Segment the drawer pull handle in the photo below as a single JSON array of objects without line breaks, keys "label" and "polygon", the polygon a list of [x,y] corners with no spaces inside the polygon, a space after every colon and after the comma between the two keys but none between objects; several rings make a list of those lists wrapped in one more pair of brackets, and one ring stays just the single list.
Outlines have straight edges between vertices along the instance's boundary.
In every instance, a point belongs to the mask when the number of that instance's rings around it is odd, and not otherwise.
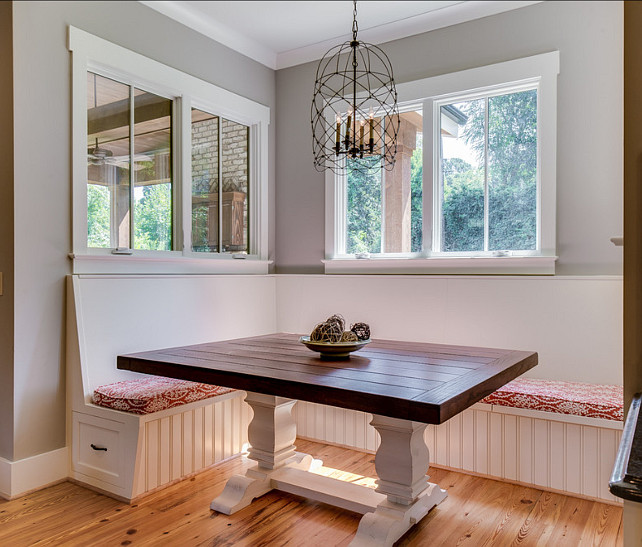
[{"label": "drawer pull handle", "polygon": [[93,450],[100,451],[105,451],[109,450],[105,447],[101,447],[97,446],[96,445],[92,443],[90,446]]}]

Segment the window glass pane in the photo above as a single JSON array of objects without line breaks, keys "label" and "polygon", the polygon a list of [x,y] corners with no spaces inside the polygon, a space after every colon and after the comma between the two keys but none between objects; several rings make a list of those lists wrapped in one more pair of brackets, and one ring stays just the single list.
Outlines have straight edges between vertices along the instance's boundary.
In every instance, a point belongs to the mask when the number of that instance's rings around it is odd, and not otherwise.
[{"label": "window glass pane", "polygon": [[485,99],[443,105],[440,110],[440,163],[441,251],[448,252],[484,251],[484,176],[485,138],[484,133]]},{"label": "window glass pane", "polygon": [[114,248],[119,246],[129,247],[130,222],[129,213],[130,188],[129,163],[129,86],[92,73],[87,72],[87,117],[88,121],[87,192],[88,247]]},{"label": "window glass pane", "polygon": [[172,138],[172,100],[135,89],[134,104],[134,156],[133,160],[134,173],[134,249],[171,250],[173,246],[173,215],[172,162],[171,146]]},{"label": "window glass pane", "polygon": [[218,144],[219,122],[218,117],[196,109],[192,109],[192,127],[191,131],[192,143],[192,250],[196,252],[218,252],[218,224],[219,148]]},{"label": "window glass pane", "polygon": [[384,244],[383,253],[408,253],[412,251],[420,251],[422,244],[422,222],[421,218],[422,184],[422,152],[421,147],[423,118],[421,108],[419,110],[401,113],[397,138],[397,151],[395,164],[393,170],[384,172],[384,209],[385,213],[384,228]]},{"label": "window glass pane", "polygon": [[346,191],[347,195],[346,242],[346,254],[367,253],[380,253],[382,236],[382,202],[381,181],[382,173],[381,168],[373,169],[372,167],[380,166],[380,159],[377,155],[369,158],[359,159],[347,159]]},{"label": "window glass pane", "polygon": [[244,251],[249,252],[248,245],[248,203],[249,147],[249,127],[226,119],[222,119],[221,126],[221,170],[222,204],[221,228],[222,236],[222,252],[235,252]]},{"label": "window glass pane", "polygon": [[488,182],[489,250],[535,250],[537,245],[536,229],[537,177],[537,90],[530,90],[521,92],[492,97],[488,101]]}]

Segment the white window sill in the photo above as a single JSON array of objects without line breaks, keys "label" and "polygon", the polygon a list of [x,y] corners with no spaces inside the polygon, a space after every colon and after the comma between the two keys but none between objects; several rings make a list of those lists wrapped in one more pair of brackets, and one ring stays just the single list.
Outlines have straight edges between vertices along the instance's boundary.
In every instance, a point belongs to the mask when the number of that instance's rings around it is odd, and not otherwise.
[{"label": "white window sill", "polygon": [[73,263],[73,274],[264,274],[268,274],[268,268],[272,261],[249,257],[237,259],[230,255],[222,257],[198,257],[177,255],[171,256],[163,256],[156,254],[152,256],[132,255],[120,255],[94,254],[80,255],[71,253],[69,256]]},{"label": "white window sill", "polygon": [[345,258],[323,259],[326,274],[361,274],[365,273],[380,274],[419,274],[518,275],[554,275],[556,256],[533,256],[517,257],[442,257],[420,258],[371,258],[365,259]]}]

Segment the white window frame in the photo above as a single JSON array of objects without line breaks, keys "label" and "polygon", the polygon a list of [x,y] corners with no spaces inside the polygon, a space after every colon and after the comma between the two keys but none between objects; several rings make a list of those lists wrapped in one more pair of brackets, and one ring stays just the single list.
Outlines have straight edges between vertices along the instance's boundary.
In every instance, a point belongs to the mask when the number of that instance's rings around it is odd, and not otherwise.
[{"label": "white window frame", "polygon": [[[371,255],[366,260],[342,253],[345,237],[345,184],[332,171],[327,171],[325,200],[326,216],[325,241],[326,254],[324,262],[326,273],[512,274],[550,275],[555,273],[556,249],[556,172],[557,76],[559,72],[559,51],[552,52],[433,77],[397,85],[399,105],[423,102],[423,174],[424,180],[423,203],[423,236],[424,248],[421,253]],[[491,253],[446,253],[434,252],[437,238],[438,206],[438,152],[439,124],[433,122],[439,114],[439,107],[455,99],[498,93],[509,93],[524,86],[538,89],[538,112],[537,251],[509,253],[509,256],[495,256]]]},{"label": "white window frame", "polygon": [[[68,30],[68,48],[72,53],[72,244],[73,273],[178,273],[224,273],[267,274],[270,262],[268,258],[268,131],[270,108],[71,26]],[[113,249],[91,248],[87,247],[87,165],[86,161],[87,133],[87,71],[170,98],[174,101],[173,133],[174,175],[174,251],[131,250],[131,254],[115,254]],[[250,132],[249,212],[249,254],[205,253],[191,252],[192,195],[191,172],[191,111],[193,107],[247,126]]]}]

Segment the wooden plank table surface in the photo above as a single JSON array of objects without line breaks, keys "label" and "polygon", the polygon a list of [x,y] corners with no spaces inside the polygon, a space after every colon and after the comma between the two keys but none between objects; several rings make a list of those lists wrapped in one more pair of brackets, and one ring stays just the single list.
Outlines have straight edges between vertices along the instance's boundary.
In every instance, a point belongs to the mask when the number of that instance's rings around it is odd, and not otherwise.
[{"label": "wooden plank table surface", "polygon": [[117,366],[121,369],[214,384],[255,392],[308,401],[425,423],[438,424],[444,422],[537,364],[537,354],[533,352],[397,341],[375,340],[345,360],[326,360],[300,343],[298,334],[275,334],[270,335],[136,353],[117,357]]}]

